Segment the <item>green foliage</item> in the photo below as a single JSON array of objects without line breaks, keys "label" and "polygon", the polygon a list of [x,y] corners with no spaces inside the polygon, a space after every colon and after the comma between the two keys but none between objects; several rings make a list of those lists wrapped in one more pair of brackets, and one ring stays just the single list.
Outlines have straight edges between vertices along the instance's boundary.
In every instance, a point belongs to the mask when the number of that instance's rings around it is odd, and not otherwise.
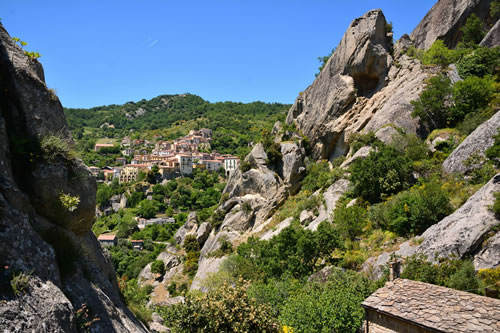
[{"label": "green foliage", "polygon": [[409,187],[412,179],[412,161],[407,157],[401,155],[399,151],[390,146],[381,145],[378,149],[373,151],[364,159],[358,159],[353,162],[349,169],[351,174],[350,179],[353,185],[353,193],[356,197],[360,196],[371,203],[375,203],[392,194],[396,193]]},{"label": "green foliage", "polygon": [[154,200],[149,200],[145,199],[147,200],[142,200],[137,206],[136,211],[138,215],[142,217],[147,219],[155,217],[156,215],[160,210],[161,205],[158,201]]},{"label": "green foliage", "polygon": [[251,164],[247,161],[243,161],[240,165],[240,169],[243,173],[249,171],[251,168]]},{"label": "green foliage", "polygon": [[486,34],[483,29],[481,20],[474,14],[471,14],[467,19],[465,25],[461,29],[462,34],[463,32],[462,40],[461,40],[463,44],[469,46],[473,46],[480,43]]},{"label": "green foliage", "polygon": [[281,161],[282,157],[280,144],[275,142],[274,138],[268,130],[262,130],[262,143],[267,156],[267,159],[266,163],[271,166],[277,166]]},{"label": "green foliage", "polygon": [[315,74],[316,78],[326,65],[328,61],[335,51],[336,48],[333,48],[330,53],[329,55],[320,57],[317,58],[320,64],[320,67],[318,68],[318,72]]},{"label": "green foliage", "polygon": [[458,57],[456,52],[447,48],[442,40],[436,40],[433,44],[423,55],[421,59],[423,64],[428,65],[435,65],[446,66],[457,61]]},{"label": "green foliage", "polygon": [[369,132],[365,134],[357,133],[352,134],[350,138],[349,139],[350,143],[349,144],[353,154],[359,150],[361,148],[365,146],[375,147],[381,144],[381,141],[376,137],[374,131]]},{"label": "green foliage", "polygon": [[267,305],[269,306],[273,318],[278,318],[282,308],[286,303],[290,296],[301,289],[303,285],[298,279],[286,278],[280,279],[271,279],[266,283],[259,281],[252,284],[248,290],[248,295],[255,300],[258,304]]},{"label": "green foliage", "polygon": [[497,168],[500,167],[500,129],[499,129],[494,137],[494,142],[492,146],[488,148],[485,152],[486,157],[491,160],[496,164]]},{"label": "green foliage", "polygon": [[178,332],[219,332],[223,333],[240,332],[278,332],[278,326],[274,319],[270,316],[270,310],[268,306],[259,304],[248,295],[249,284],[243,280],[239,280],[235,285],[225,283],[219,288],[202,295],[188,294],[185,299],[184,303],[159,308],[159,313],[169,325],[173,329]]},{"label": "green foliage", "polygon": [[319,332],[358,332],[364,317],[364,311],[361,304],[364,300],[373,290],[369,281],[352,272],[344,272],[337,270],[329,279],[331,280],[323,284],[313,282],[306,284],[303,288],[292,294],[282,309],[279,319],[281,324],[292,327],[293,331],[298,333]]},{"label": "green foliage", "polygon": [[79,196],[72,196],[68,194],[61,192],[60,197],[59,195],[59,200],[62,206],[66,209],[71,212],[75,210],[80,202],[80,200]]},{"label": "green foliage", "polygon": [[110,247],[113,263],[117,273],[121,278],[132,279],[136,278],[144,267],[149,263],[155,260],[160,253],[165,248],[165,244],[154,244],[150,241],[145,241],[144,249],[141,251],[134,250],[130,242],[124,239],[120,239],[117,246]]},{"label": "green foliage", "polygon": [[304,191],[308,191],[312,193],[319,189],[326,188],[328,187],[343,176],[343,170],[339,168],[335,168],[331,171],[327,160],[322,160],[315,163],[309,163],[307,166],[307,170],[306,175],[303,180],[301,189]]},{"label": "green foliage", "polygon": [[192,279],[194,276],[198,268],[198,261],[200,254],[200,246],[196,238],[196,236],[192,235],[187,235],[184,240],[183,246],[186,253],[186,258],[184,264],[184,272],[188,274]]},{"label": "green foliage", "polygon": [[140,287],[136,279],[127,280],[126,278],[119,279],[119,287],[123,298],[128,307],[140,321],[146,324],[152,320],[152,311],[147,305],[150,295],[154,288],[150,284],[143,287]]},{"label": "green foliage", "polygon": [[335,228],[340,236],[344,239],[354,240],[363,233],[363,229],[367,223],[367,210],[360,205],[356,204],[348,207],[344,205],[337,207],[334,212],[334,218]]},{"label": "green foliage", "polygon": [[409,57],[418,59],[422,61],[423,56],[425,52],[425,51],[421,49],[417,49],[415,46],[411,45],[407,50],[406,53]]},{"label": "green foliage", "polygon": [[500,19],[500,0],[495,0],[491,2],[490,9],[490,17],[491,17],[493,21]]},{"label": "green foliage", "polygon": [[500,192],[496,192],[494,195],[495,199],[494,203],[492,207],[492,211],[494,212],[496,216],[500,216]]},{"label": "green foliage", "polygon": [[[123,105],[114,105],[102,106],[89,109],[64,109],[72,133],[83,127],[88,134],[82,142],[91,140],[90,136],[97,138],[101,137],[118,138],[130,135],[138,137],[147,138],[159,135],[166,139],[173,139],[187,134],[188,130],[205,127],[213,129],[213,138],[211,144],[211,148],[225,154],[234,154],[243,158],[250,150],[249,143],[261,141],[261,129],[271,129],[273,123],[284,118],[290,106],[285,104],[255,102],[246,104],[242,103],[226,102],[210,103],[197,96],[189,94],[181,95],[162,95],[149,100],[143,100],[136,102],[129,102]],[[83,150],[90,158],[83,158],[86,163],[94,161],[94,154],[90,152],[93,147],[86,146]],[[141,116],[134,116],[139,107],[147,111]],[[112,124],[114,128],[99,128],[105,122]],[[134,115],[126,118],[125,114]]]},{"label": "green foliage", "polygon": [[20,272],[16,272],[12,273],[12,276],[10,281],[10,285],[12,289],[12,290],[16,296],[19,296],[29,291],[30,287],[30,282],[31,276],[30,274],[23,271],[18,271]]},{"label": "green foliage", "polygon": [[[307,276],[312,273],[318,259],[327,257],[336,248],[340,247],[341,245],[338,235],[331,224],[325,222],[318,227],[318,231],[314,232],[292,224],[291,226],[284,229],[279,234],[268,241],[258,240],[252,237],[245,243],[240,245],[237,249],[238,256],[242,260],[235,260],[231,273],[240,274],[245,278],[252,279],[261,272],[268,278],[279,278],[286,274],[299,278]],[[245,272],[251,275],[246,277]]]},{"label": "green foliage", "polygon": [[480,286],[480,282],[478,278],[475,274],[474,266],[470,260],[449,259],[441,260],[439,264],[433,264],[427,261],[424,255],[414,255],[407,258],[405,264],[404,269],[401,275],[402,278],[420,281],[466,291],[478,294],[482,293]]},{"label": "green foliage", "polygon": [[165,272],[165,266],[163,261],[161,260],[155,260],[151,265],[151,272],[157,274],[161,274],[159,275],[163,276]]},{"label": "green foliage", "polygon": [[466,114],[480,111],[488,106],[489,103],[493,98],[495,91],[493,78],[487,77],[481,78],[474,76],[470,76],[456,83],[453,87],[452,96],[453,96],[454,106],[450,110],[448,118],[448,123],[453,125],[464,119]]},{"label": "green foliage", "polygon": [[374,222],[386,229],[394,232],[401,236],[416,235],[420,234],[432,225],[438,222],[453,211],[447,192],[443,190],[439,181],[432,180],[421,185],[416,185],[409,190],[399,193],[384,203],[372,207],[372,217],[375,217]]},{"label": "green foliage", "polygon": [[437,128],[443,128],[447,126],[448,115],[446,111],[449,105],[450,96],[452,91],[451,82],[445,75],[438,75],[430,79],[429,83],[416,101],[411,102],[414,108],[412,115],[414,117],[419,117],[423,125],[430,131]]},{"label": "green foliage", "polygon": [[463,78],[466,78],[470,76],[474,76],[483,77],[489,74],[495,75],[500,67],[500,47],[494,47],[496,48],[480,47],[476,48],[474,51],[466,55],[460,59],[457,63],[457,67],[459,75]]},{"label": "green foliage", "polygon": [[54,135],[47,135],[41,138],[40,143],[40,147],[42,154],[43,159],[48,162],[54,162],[58,160],[58,158],[62,158],[68,161],[74,161],[76,157],[75,153],[71,147],[71,142],[69,138],[65,138],[62,134],[56,134]]}]

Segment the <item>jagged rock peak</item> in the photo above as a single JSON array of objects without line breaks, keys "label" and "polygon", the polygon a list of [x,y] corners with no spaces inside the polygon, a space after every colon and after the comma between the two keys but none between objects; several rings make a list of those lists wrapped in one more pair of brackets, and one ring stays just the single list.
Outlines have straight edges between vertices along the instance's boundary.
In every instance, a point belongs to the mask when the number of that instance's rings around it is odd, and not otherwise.
[{"label": "jagged rock peak", "polygon": [[430,10],[420,22],[410,35],[416,48],[425,49],[429,49],[437,39],[443,40],[448,47],[453,48],[457,45],[460,40],[462,34],[460,29],[465,23],[468,17],[473,13],[477,15],[481,20],[485,21],[489,15],[489,10],[492,0],[439,0]]},{"label": "jagged rock peak", "polygon": [[340,43],[322,71],[315,80],[298,98],[289,111],[287,118],[287,123],[295,122],[297,126],[311,141],[314,158],[329,158],[332,153],[337,156],[345,154],[347,147],[335,143],[342,141],[342,132],[334,131],[334,121],[348,111],[355,102],[357,97],[370,97],[384,86],[386,77],[392,58],[389,53],[392,48],[392,35],[386,29],[386,21],[382,11],[377,9],[368,12],[361,17],[354,20],[345,33]]}]

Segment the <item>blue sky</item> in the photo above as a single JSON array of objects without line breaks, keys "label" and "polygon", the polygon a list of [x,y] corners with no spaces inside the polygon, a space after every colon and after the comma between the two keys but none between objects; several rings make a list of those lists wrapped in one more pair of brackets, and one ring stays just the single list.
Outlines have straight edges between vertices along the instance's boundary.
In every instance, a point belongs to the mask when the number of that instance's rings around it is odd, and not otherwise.
[{"label": "blue sky", "polygon": [[198,1],[96,0],[79,1],[73,0],[0,0],[0,18],[11,36],[16,36],[27,42],[26,50],[40,52],[48,86],[55,89],[65,107],[89,107],[108,104],[117,104],[151,98],[161,94],[194,93],[212,102],[228,100],[246,102],[256,101],[292,103],[299,92],[303,90],[313,81],[318,65],[317,57],[328,54],[338,43],[352,20],[371,9],[382,8],[388,21],[392,21],[396,38],[412,30],[437,0],[404,1],[396,0],[322,1],[266,0],[202,0]]}]

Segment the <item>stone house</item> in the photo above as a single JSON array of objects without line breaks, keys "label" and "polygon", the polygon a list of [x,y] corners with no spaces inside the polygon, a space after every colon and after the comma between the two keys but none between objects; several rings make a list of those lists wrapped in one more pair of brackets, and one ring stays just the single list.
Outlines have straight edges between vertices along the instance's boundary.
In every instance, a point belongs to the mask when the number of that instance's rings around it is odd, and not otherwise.
[{"label": "stone house", "polygon": [[98,238],[98,240],[102,246],[116,246],[118,240],[116,235],[108,234],[101,234]]},{"label": "stone house", "polygon": [[397,278],[387,283],[367,298],[362,304],[365,311],[366,322],[362,332],[367,333],[384,333],[405,332],[409,333],[446,332],[465,332],[476,333],[500,332],[500,300],[417,281]]},{"label": "stone house", "polygon": [[144,245],[144,241],[142,240],[131,240],[131,242],[133,249],[141,251],[142,250],[143,250]]}]

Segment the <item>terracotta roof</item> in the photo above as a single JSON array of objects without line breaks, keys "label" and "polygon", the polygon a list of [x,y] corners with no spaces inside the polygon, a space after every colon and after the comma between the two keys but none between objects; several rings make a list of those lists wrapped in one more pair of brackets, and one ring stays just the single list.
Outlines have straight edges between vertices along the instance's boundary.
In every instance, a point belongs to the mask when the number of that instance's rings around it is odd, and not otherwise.
[{"label": "terracotta roof", "polygon": [[116,235],[108,234],[101,234],[98,238],[99,242],[101,240],[111,240],[111,241],[116,239]]},{"label": "terracotta roof", "polygon": [[500,300],[421,282],[403,279],[398,279],[387,283],[371,295],[362,303],[363,307],[382,313],[405,320],[438,332],[500,332]]}]

